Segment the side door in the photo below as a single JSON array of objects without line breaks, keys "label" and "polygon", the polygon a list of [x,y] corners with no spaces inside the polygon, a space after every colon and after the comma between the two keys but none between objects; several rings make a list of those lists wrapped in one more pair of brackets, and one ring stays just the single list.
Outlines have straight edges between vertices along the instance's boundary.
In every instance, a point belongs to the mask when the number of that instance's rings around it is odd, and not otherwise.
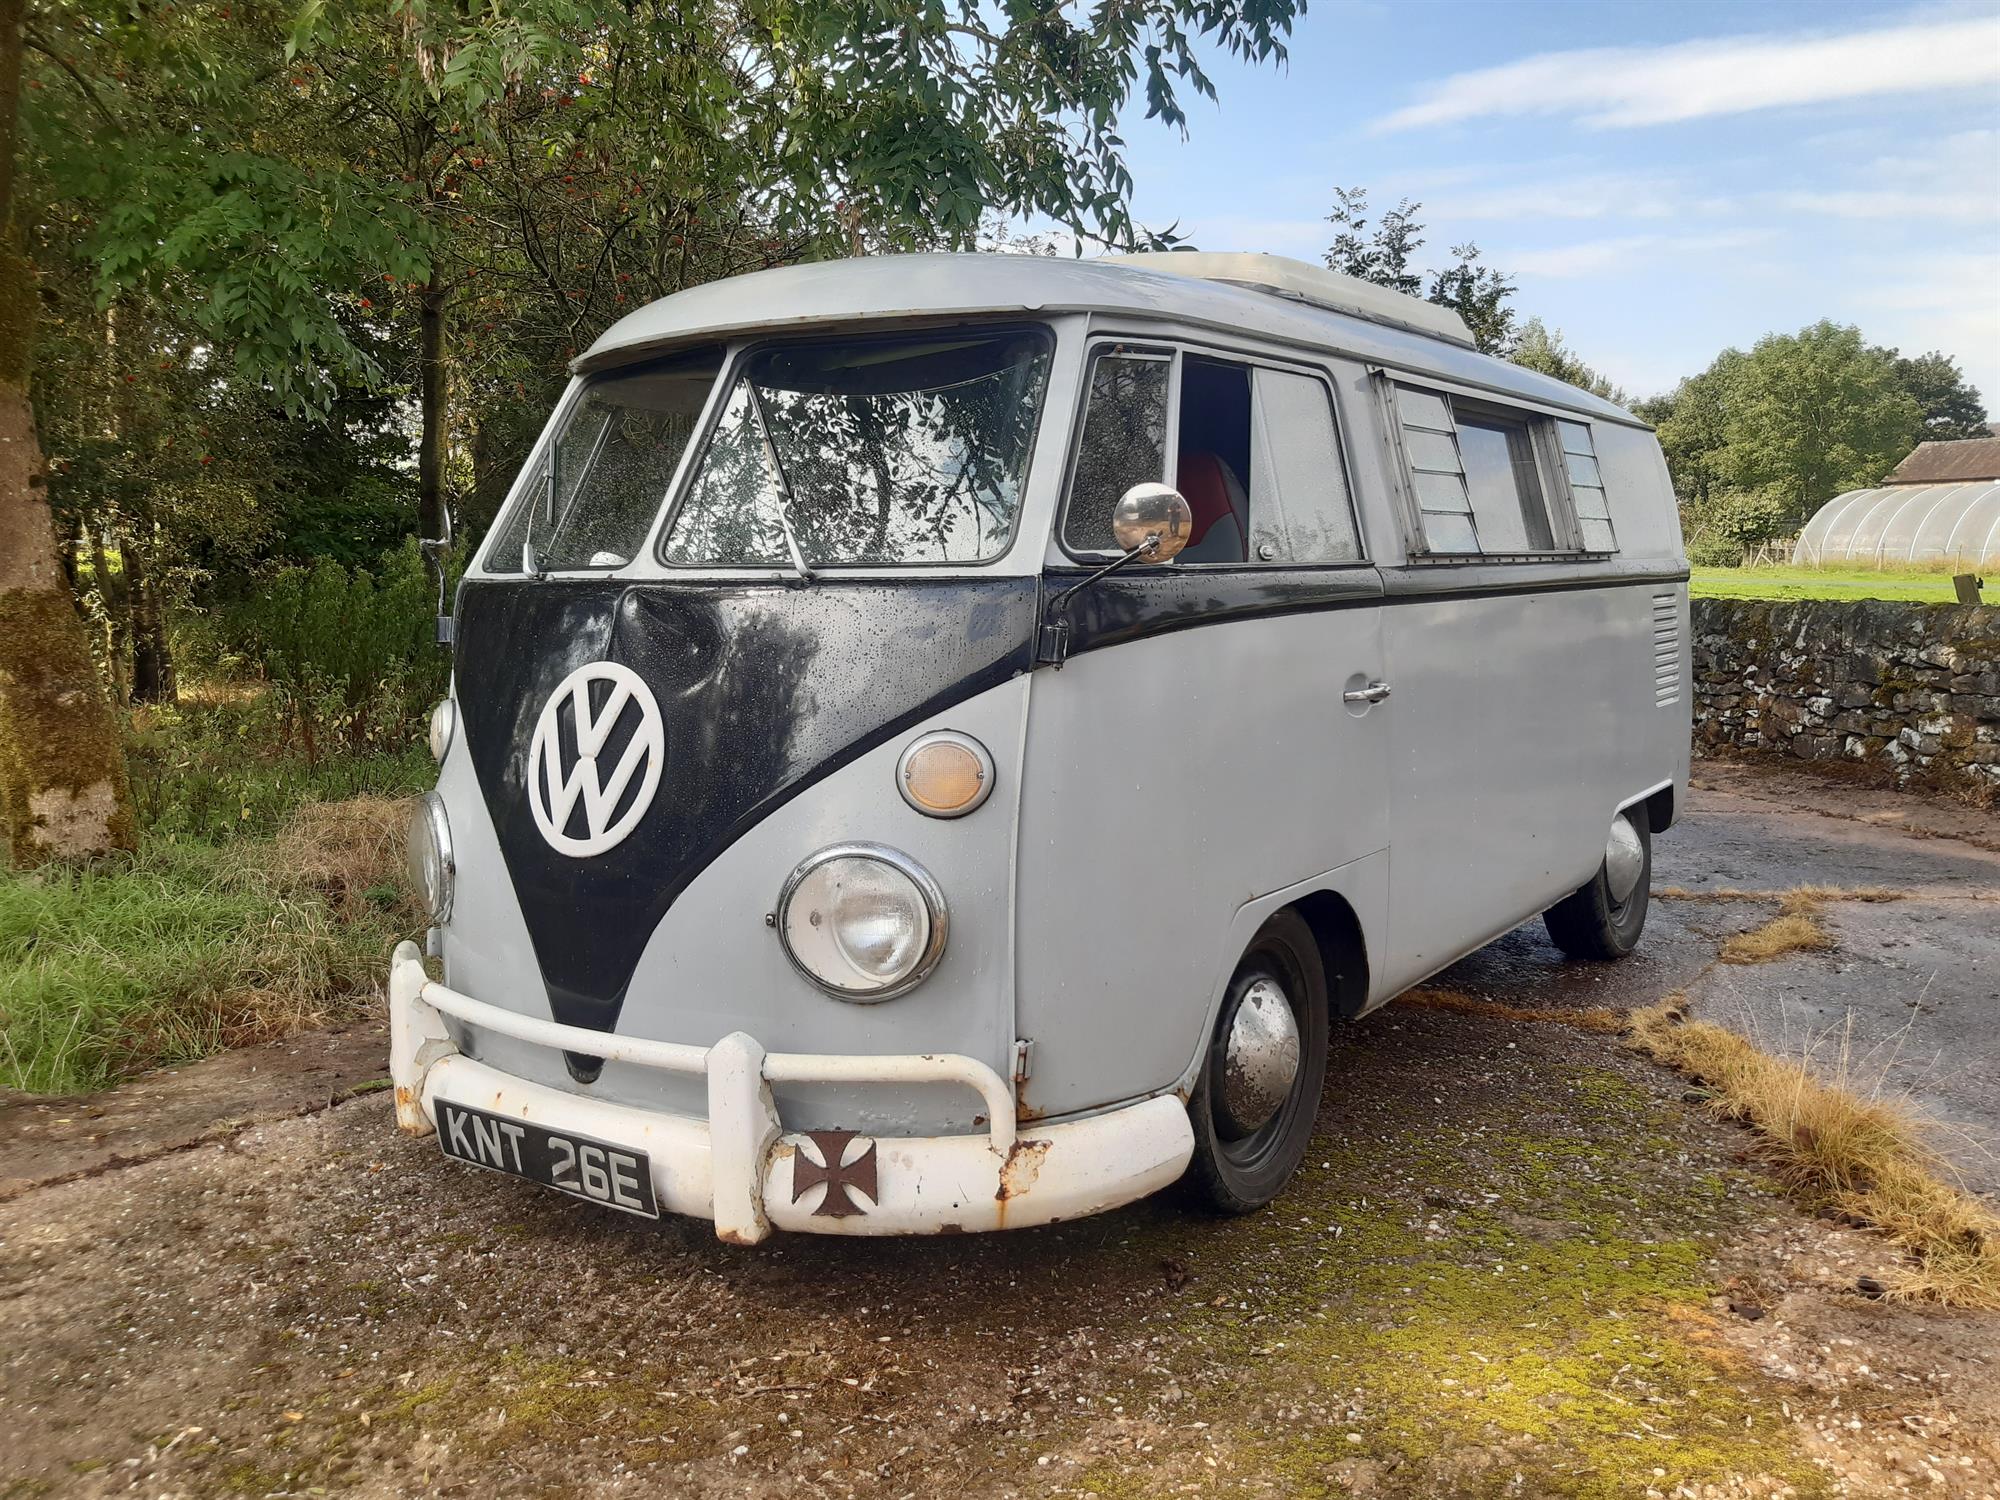
[{"label": "side door", "polygon": [[1383,978],[1400,989],[1538,913],[1587,878],[1601,854],[1615,796],[1605,779],[1606,752],[1620,734],[1614,682],[1630,630],[1619,589],[1596,587],[1616,548],[1593,458],[1564,452],[1589,438],[1580,424],[1422,379],[1376,371],[1371,380],[1389,435],[1393,478],[1405,501],[1407,559],[1384,569],[1387,677],[1393,688],[1391,929],[1394,953]]},{"label": "side door", "polygon": [[1109,523],[1114,502],[1133,483],[1164,480],[1183,490],[1195,514],[1192,544],[1171,564],[1134,565],[1081,587],[1068,604],[1068,658],[1033,675],[1023,776],[1017,892],[1017,1008],[1021,1035],[1036,1043],[1023,1103],[1031,1115],[1065,1113],[1157,1091],[1176,1083],[1204,1040],[1213,1004],[1239,956],[1231,924],[1248,902],[1382,850],[1387,843],[1387,726],[1374,703],[1342,695],[1382,676],[1380,580],[1361,547],[1329,385],[1315,368],[1181,346],[1104,342],[1092,350],[1059,533],[1045,581],[1045,596],[1074,587],[1116,554]]}]

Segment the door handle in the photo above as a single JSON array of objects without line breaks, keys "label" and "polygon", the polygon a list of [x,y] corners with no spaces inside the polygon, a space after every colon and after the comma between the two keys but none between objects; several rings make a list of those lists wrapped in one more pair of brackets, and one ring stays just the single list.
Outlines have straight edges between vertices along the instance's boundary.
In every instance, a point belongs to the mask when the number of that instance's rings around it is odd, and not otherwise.
[{"label": "door handle", "polygon": [[1365,687],[1360,689],[1345,691],[1343,695],[1343,702],[1350,704],[1373,704],[1382,702],[1391,696],[1392,688],[1388,683],[1377,680],[1371,682]]}]

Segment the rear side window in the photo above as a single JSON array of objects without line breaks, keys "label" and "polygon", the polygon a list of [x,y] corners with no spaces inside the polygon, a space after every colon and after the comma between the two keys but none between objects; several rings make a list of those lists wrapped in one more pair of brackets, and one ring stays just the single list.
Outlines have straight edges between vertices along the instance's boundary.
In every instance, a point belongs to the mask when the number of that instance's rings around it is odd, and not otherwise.
[{"label": "rear side window", "polygon": [[1607,500],[1590,427],[1582,423],[1564,420],[1556,422],[1561,445],[1564,466],[1583,548],[1588,551],[1613,551],[1616,546]]},{"label": "rear side window", "polygon": [[[1323,382],[1306,374],[1195,354],[1148,354],[1144,376],[1134,376],[1136,356],[1122,351],[1101,353],[1095,363],[1063,536],[1072,551],[1113,551],[1110,511],[1127,487],[1167,473],[1194,513],[1191,540],[1174,565],[1358,562],[1361,551],[1329,392]],[[1167,412],[1173,412],[1171,465],[1165,465]],[[1127,450],[1106,435],[1144,432]]]},{"label": "rear side window", "polygon": [[1399,446],[1416,551],[1427,555],[1526,558],[1615,551],[1616,543],[1589,425],[1398,382],[1377,371],[1375,378]]},{"label": "rear side window", "polygon": [[1505,552],[1550,551],[1554,546],[1543,487],[1535,454],[1531,427],[1527,421],[1476,411],[1465,411],[1457,416],[1458,433],[1475,524],[1487,549]]}]

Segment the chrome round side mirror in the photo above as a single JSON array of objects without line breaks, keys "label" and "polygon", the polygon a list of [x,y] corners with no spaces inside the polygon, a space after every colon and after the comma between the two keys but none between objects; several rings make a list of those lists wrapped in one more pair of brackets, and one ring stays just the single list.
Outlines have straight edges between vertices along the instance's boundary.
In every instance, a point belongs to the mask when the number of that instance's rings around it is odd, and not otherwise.
[{"label": "chrome round side mirror", "polygon": [[1112,532],[1119,547],[1129,553],[1143,545],[1151,537],[1157,537],[1157,546],[1143,556],[1142,561],[1164,563],[1178,555],[1190,541],[1193,517],[1190,505],[1176,489],[1163,483],[1149,482],[1134,485],[1118,500],[1112,515]]}]

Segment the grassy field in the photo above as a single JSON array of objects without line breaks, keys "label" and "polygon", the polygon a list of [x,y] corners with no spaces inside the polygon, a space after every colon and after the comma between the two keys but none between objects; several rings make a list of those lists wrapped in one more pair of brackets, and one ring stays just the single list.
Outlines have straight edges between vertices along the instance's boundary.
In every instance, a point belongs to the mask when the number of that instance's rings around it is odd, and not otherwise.
[{"label": "grassy field", "polygon": [[[1696,567],[1692,571],[1691,594],[1696,597],[1796,600],[1810,599],[1851,600],[1875,599],[1944,603],[1956,601],[1950,575],[1911,571],[1851,571],[1788,567],[1740,568]],[[1990,603],[2000,598],[2000,593],[1991,582],[1984,595]]]}]

